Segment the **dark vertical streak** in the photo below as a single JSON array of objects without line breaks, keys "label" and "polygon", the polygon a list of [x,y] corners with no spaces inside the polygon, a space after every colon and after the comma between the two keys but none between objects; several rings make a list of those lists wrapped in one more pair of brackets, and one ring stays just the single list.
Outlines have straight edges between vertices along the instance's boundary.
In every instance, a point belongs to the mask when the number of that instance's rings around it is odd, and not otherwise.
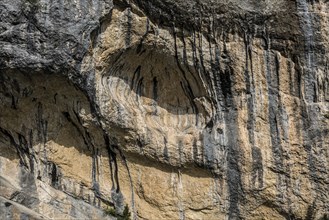
[{"label": "dark vertical streak", "polygon": [[20,165],[25,167],[28,168],[28,166],[26,162],[24,157],[24,153],[21,148],[18,142],[17,144],[14,138],[10,132],[0,127],[0,132],[4,135],[9,138],[11,144],[15,147],[17,155],[18,155],[20,163]]},{"label": "dark vertical streak", "polygon": [[15,110],[17,110],[17,108],[18,98],[17,98],[13,95],[11,95],[12,103],[11,104],[11,108]]},{"label": "dark vertical streak", "polygon": [[[255,145],[255,136],[254,138],[255,122],[256,118],[254,108],[255,90],[254,77],[252,59],[251,40],[252,40],[249,34],[245,33],[244,37],[245,49],[245,53],[246,57],[245,58],[246,62],[245,67],[245,77],[247,89],[247,103],[248,115],[247,126],[249,138],[249,141],[252,147],[256,146]],[[250,72],[249,70],[249,62],[250,64]],[[250,78],[250,74],[251,72],[251,80]]]},{"label": "dark vertical streak", "polygon": [[[271,61],[270,48],[268,47],[265,51],[266,75],[267,84],[268,88],[268,94],[269,104],[268,108],[269,114],[269,119],[271,139],[273,156],[275,169],[278,174],[277,184],[278,192],[280,192],[280,198],[283,198],[283,191],[282,193],[283,182],[282,177],[283,179],[282,173],[284,173],[283,168],[283,152],[279,127],[278,120],[278,114],[280,114],[279,99],[280,97],[278,89],[279,84],[278,79],[278,66],[274,72],[276,74],[276,78],[272,76],[271,65]],[[278,65],[277,60],[275,65]]]},{"label": "dark vertical streak", "polygon": [[253,159],[252,168],[252,179],[253,187],[256,188],[255,183],[256,185],[256,181],[258,181],[258,188],[260,188],[260,190],[263,186],[263,163],[262,154],[260,148],[256,147],[252,147],[252,161]]},{"label": "dark vertical streak", "polygon": [[[244,195],[242,186],[241,173],[239,165],[239,158],[241,157],[239,149],[237,140],[238,136],[238,128],[236,120],[237,116],[237,112],[233,111],[228,111],[230,112],[225,112],[225,118],[227,129],[226,127],[227,133],[227,137],[229,137],[228,141],[227,168],[227,174],[226,172],[227,177],[229,196],[229,219],[240,219],[240,211],[239,206],[243,201]],[[231,106],[234,106],[233,102]]]},{"label": "dark vertical streak", "polygon": [[192,151],[193,155],[193,159],[197,164],[199,162],[198,151],[197,141],[198,140],[194,139],[193,144],[193,153]]},{"label": "dark vertical streak", "polygon": [[58,173],[56,165],[57,164],[51,163],[51,185],[55,188],[57,187],[59,179],[58,177]]},{"label": "dark vertical streak", "polygon": [[185,83],[184,81],[184,86],[182,82],[181,83],[183,90],[186,90],[186,94],[190,102],[193,109],[193,112],[195,113],[196,123],[197,126],[198,122],[198,115],[199,111],[194,101],[195,96],[188,80],[186,76],[186,74],[182,67],[181,67],[178,56],[177,39],[175,27],[175,25],[173,25],[174,42],[175,52],[175,57],[177,65],[179,69],[183,76]]},{"label": "dark vertical streak", "polygon": [[183,159],[183,143],[180,139],[178,142],[178,146],[179,160],[181,166]]},{"label": "dark vertical streak", "polygon": [[133,76],[130,87],[132,91],[134,89],[135,83],[135,79],[136,81],[138,80],[140,76],[141,66],[139,65],[136,69],[133,75]]},{"label": "dark vertical streak", "polygon": [[247,94],[250,94],[251,92],[250,78],[249,73],[249,52],[248,54],[249,49],[248,44],[249,46],[249,36],[246,32],[244,35],[245,51],[245,61],[246,59],[245,68],[245,76],[246,86],[246,90]]},{"label": "dark vertical streak", "polygon": [[132,21],[131,8],[127,8],[127,27],[125,39],[125,46],[128,47],[130,46],[131,40],[131,35],[132,25]]},{"label": "dark vertical streak", "polygon": [[143,94],[143,81],[144,77],[142,77],[138,82],[136,92],[136,101],[138,101],[138,98],[142,96]]},{"label": "dark vertical streak", "polygon": [[156,102],[158,98],[158,91],[157,93],[158,89],[158,82],[156,77],[154,77],[153,80],[153,98]]},{"label": "dark vertical streak", "polygon": [[113,161],[112,157],[115,155],[113,155],[113,151],[111,150],[109,138],[107,135],[104,135],[104,138],[107,149],[109,161],[109,164],[111,175],[110,177],[112,182],[112,190],[116,189],[115,188],[114,172],[113,169],[114,169],[112,163],[112,159]]},{"label": "dark vertical streak", "polygon": [[168,144],[167,140],[164,136],[164,151],[163,152],[165,161],[169,162],[169,155],[168,148],[167,144]]},{"label": "dark vertical streak", "polygon": [[113,185],[112,184],[112,189],[116,191],[118,194],[120,191],[120,187],[118,175],[118,170],[116,154],[114,151],[114,145],[111,145],[109,138],[107,135],[104,135],[104,137],[108,152],[111,174],[111,178]]}]

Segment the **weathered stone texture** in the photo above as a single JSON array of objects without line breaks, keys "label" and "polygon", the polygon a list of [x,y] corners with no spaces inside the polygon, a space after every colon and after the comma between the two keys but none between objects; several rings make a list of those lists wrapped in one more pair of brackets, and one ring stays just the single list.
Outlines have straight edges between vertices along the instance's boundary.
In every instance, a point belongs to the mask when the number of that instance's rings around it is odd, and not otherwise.
[{"label": "weathered stone texture", "polygon": [[329,28],[329,3],[324,0],[263,0],[184,1],[160,0],[149,1],[131,0],[1,0],[0,6],[0,219],[20,218],[83,219],[113,218],[123,213],[126,203],[133,219],[327,219],[329,215],[329,78],[328,72]]}]

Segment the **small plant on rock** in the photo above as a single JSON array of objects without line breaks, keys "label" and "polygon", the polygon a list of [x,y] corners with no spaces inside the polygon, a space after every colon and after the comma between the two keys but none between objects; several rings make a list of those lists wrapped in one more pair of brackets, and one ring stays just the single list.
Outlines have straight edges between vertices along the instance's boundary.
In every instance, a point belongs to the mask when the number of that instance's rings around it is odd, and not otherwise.
[{"label": "small plant on rock", "polygon": [[104,214],[107,215],[112,216],[116,216],[116,213],[114,208],[112,207],[106,207],[108,208],[104,209]]},{"label": "small plant on rock", "polygon": [[130,220],[131,218],[131,213],[130,213],[128,205],[126,204],[122,214],[120,214],[116,213],[116,212],[115,208],[111,207],[109,207],[105,209],[104,210],[104,214],[107,215],[112,216],[117,218],[117,220]]}]

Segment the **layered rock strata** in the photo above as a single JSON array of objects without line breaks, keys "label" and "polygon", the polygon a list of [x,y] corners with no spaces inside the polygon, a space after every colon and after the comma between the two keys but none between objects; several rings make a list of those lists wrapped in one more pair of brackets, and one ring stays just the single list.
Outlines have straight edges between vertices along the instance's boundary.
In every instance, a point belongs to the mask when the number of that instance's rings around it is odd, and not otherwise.
[{"label": "layered rock strata", "polygon": [[0,218],[63,219],[119,219],[127,215],[127,204],[132,219],[324,219],[329,217],[329,77],[328,73],[329,21],[327,1],[287,0],[268,1],[242,0],[205,1],[159,0],[149,1],[125,0],[1,0],[0,8]]}]

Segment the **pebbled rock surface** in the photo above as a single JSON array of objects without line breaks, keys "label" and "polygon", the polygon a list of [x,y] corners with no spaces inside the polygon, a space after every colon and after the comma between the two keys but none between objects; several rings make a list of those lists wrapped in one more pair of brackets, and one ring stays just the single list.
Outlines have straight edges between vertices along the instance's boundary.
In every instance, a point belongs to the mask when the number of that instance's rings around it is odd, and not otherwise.
[{"label": "pebbled rock surface", "polygon": [[133,219],[327,219],[329,215],[329,80],[328,70],[329,30],[328,1],[322,0],[244,0],[203,1],[141,0],[1,0],[0,7],[0,219],[114,219],[124,216],[126,204]]}]

